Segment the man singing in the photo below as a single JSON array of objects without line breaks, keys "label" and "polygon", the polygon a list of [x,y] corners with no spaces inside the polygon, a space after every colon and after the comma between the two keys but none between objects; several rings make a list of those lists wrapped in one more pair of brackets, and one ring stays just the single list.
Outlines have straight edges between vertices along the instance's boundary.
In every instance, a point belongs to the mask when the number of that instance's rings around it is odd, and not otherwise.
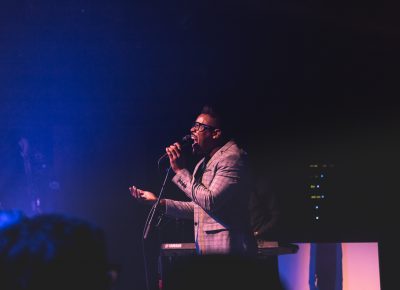
[{"label": "man singing", "polygon": [[[192,149],[194,154],[201,154],[202,158],[194,168],[193,175],[185,166],[185,159],[182,153],[182,147],[178,142],[166,148],[171,167],[175,174],[172,180],[190,199],[190,201],[179,201],[168,199],[161,199],[160,204],[167,216],[178,218],[194,219],[194,227],[195,241],[197,252],[202,255],[209,254],[255,255],[257,250],[256,243],[250,225],[248,207],[248,201],[251,189],[246,153],[230,137],[226,129],[226,121],[212,106],[204,106],[190,130],[193,141]],[[130,186],[130,191],[133,198],[146,203],[153,203],[158,199],[153,193]]]}]

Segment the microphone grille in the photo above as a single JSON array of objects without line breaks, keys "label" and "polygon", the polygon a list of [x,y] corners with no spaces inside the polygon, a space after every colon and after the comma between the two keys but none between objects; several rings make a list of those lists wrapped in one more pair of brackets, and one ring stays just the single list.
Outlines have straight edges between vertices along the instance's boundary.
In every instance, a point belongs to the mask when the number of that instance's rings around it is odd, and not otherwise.
[{"label": "microphone grille", "polygon": [[191,140],[191,135],[189,134],[185,136],[182,138],[182,141],[186,142]]}]

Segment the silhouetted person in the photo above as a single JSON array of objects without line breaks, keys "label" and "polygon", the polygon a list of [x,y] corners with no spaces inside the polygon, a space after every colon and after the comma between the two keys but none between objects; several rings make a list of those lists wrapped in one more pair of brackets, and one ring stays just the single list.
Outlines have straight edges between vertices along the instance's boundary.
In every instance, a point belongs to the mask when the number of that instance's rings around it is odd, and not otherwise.
[{"label": "silhouetted person", "polygon": [[53,214],[39,215],[30,218],[26,218],[0,229],[0,280],[2,290],[78,290],[106,290],[110,288],[110,279],[108,275],[108,261],[104,233],[100,228],[86,221],[76,218]]},{"label": "silhouetted person", "polygon": [[[251,195],[249,205],[251,216],[251,225],[258,244],[261,246],[263,242],[274,241],[279,241],[279,225],[280,209],[276,194],[271,185],[267,182],[268,178],[263,174],[254,180],[254,188]],[[268,277],[268,281],[264,281],[267,290],[283,290],[284,288],[279,277],[278,256],[276,255],[265,255],[261,257],[260,256],[258,266],[261,267],[260,271],[264,277]]]}]

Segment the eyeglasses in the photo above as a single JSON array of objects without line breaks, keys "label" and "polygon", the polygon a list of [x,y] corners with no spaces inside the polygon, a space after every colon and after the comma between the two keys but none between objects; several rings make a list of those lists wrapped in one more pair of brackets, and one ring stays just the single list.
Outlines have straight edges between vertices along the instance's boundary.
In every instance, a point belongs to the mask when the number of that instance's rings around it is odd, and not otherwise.
[{"label": "eyeglasses", "polygon": [[191,129],[194,129],[195,131],[202,132],[206,130],[206,129],[208,130],[212,130],[216,129],[215,127],[211,126],[198,122],[194,122],[192,125]]}]

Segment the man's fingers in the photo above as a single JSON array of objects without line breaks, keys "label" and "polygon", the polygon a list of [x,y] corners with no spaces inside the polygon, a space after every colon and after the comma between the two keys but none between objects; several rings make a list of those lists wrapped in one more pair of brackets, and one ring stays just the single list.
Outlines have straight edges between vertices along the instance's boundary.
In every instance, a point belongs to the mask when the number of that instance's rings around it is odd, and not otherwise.
[{"label": "man's fingers", "polygon": [[174,145],[177,144],[180,145],[177,143],[175,143],[175,144],[170,146],[166,148],[167,155],[171,158],[174,159],[176,159],[180,157],[180,148],[178,146]]},{"label": "man's fingers", "polygon": [[172,148],[172,146],[168,147],[166,149],[168,155],[170,159],[175,159],[177,158],[177,154],[176,153]]},{"label": "man's fingers", "polygon": [[176,143],[172,144],[177,147],[175,148],[179,148],[177,149],[181,150],[181,145],[180,144],[176,142]]},{"label": "man's fingers", "polygon": [[131,186],[130,188],[129,186],[129,189],[131,193],[132,196],[136,198],[140,198],[141,194],[142,196],[142,191],[136,187],[135,186]]}]

